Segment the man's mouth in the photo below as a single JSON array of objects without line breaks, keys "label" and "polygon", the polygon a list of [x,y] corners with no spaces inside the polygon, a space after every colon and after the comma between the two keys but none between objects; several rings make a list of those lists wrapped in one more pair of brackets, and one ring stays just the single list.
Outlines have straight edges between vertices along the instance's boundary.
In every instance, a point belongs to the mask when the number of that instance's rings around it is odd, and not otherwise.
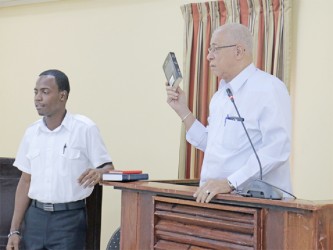
[{"label": "man's mouth", "polygon": [[44,106],[45,105],[37,104],[35,106],[37,110],[39,110],[43,108]]}]

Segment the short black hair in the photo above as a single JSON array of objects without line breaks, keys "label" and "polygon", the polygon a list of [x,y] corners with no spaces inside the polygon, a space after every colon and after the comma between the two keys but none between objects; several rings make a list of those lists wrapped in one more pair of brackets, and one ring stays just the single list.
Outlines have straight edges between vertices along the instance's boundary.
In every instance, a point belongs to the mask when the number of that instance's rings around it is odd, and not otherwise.
[{"label": "short black hair", "polygon": [[51,70],[47,70],[39,74],[39,76],[53,76],[55,79],[57,84],[60,91],[64,91],[65,90],[69,95],[70,90],[70,86],[68,76],[67,78],[66,74],[59,70],[53,69],[49,69]]}]

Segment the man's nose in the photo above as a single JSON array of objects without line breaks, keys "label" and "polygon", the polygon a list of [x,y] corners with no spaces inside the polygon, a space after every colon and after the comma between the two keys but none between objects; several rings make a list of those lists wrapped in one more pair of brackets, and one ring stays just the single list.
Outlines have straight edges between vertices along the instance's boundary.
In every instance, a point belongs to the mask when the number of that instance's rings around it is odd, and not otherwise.
[{"label": "man's nose", "polygon": [[40,93],[36,93],[34,97],[35,100],[41,100],[41,94]]},{"label": "man's nose", "polygon": [[213,53],[209,52],[208,52],[207,56],[207,60],[210,61],[214,58]]}]

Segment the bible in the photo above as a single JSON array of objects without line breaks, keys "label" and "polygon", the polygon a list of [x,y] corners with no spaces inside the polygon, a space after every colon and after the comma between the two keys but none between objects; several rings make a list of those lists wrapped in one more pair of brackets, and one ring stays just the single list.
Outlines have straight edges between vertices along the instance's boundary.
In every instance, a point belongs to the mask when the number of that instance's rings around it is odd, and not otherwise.
[{"label": "bible", "polygon": [[182,79],[182,75],[175,55],[173,52],[169,52],[163,64],[163,69],[167,80],[170,87],[171,86],[177,88]]}]

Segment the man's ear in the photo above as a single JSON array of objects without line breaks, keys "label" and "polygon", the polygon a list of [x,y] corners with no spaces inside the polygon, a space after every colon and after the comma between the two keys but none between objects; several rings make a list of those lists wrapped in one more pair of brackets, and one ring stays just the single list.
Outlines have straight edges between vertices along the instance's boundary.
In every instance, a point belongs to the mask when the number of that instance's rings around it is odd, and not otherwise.
[{"label": "man's ear", "polygon": [[236,48],[236,54],[237,58],[242,58],[244,56],[245,50],[241,45],[237,45]]},{"label": "man's ear", "polygon": [[67,92],[68,91],[65,90],[61,91],[60,95],[60,99],[63,101],[67,100]]}]

